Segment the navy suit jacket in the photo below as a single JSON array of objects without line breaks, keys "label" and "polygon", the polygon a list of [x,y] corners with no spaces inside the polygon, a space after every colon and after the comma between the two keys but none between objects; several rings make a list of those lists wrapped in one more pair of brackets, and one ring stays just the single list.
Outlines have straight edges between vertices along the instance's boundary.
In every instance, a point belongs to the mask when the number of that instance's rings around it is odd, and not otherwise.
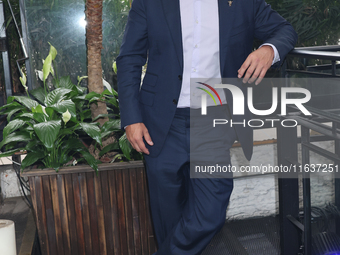
[{"label": "navy suit jacket", "polygon": [[[179,0],[133,0],[127,23],[122,45],[117,59],[118,77],[118,89],[122,128],[133,123],[143,122],[146,126],[154,143],[153,147],[146,145],[150,152],[150,156],[156,157],[161,150],[173,119],[176,110],[182,82],[183,66],[183,54]],[[238,70],[252,50],[253,39],[257,38],[276,46],[282,62],[286,55],[295,45],[297,36],[291,25],[262,0],[234,0],[230,7],[227,0],[218,0],[220,39],[220,70],[222,78],[237,77]],[[250,159],[252,154],[253,134],[251,128],[238,125],[236,129],[238,139],[241,144],[246,157]],[[147,68],[142,87],[140,88],[142,66],[148,61]],[[247,110],[244,116],[232,116],[234,121],[250,118],[250,114]],[[232,109],[232,97],[229,91],[225,91],[228,105]],[[246,96],[246,85],[238,85],[242,90]]]}]

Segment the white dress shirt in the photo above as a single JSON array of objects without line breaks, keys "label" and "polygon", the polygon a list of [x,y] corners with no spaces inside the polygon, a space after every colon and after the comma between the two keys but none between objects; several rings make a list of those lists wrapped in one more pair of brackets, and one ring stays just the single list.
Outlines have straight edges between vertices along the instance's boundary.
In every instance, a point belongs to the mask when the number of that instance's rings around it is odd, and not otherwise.
[{"label": "white dress shirt", "polygon": [[[180,0],[180,7],[183,49],[183,65],[182,86],[177,107],[181,108],[188,107],[194,107],[200,105],[200,101],[195,103],[191,97],[192,102],[190,104],[190,78],[207,78],[207,84],[210,78],[215,78],[214,81],[221,78],[220,68],[219,39],[219,28],[218,5],[218,1],[206,0]],[[274,57],[273,64],[280,60],[279,55],[275,46],[267,44],[273,47],[275,56]],[[194,90],[191,95],[196,97],[195,93],[203,93],[199,90]],[[214,105],[214,102],[208,100],[207,105]],[[225,97],[221,97],[223,105],[226,102]],[[222,89],[216,91],[221,95],[223,95]],[[213,86],[216,84],[208,84]]]}]

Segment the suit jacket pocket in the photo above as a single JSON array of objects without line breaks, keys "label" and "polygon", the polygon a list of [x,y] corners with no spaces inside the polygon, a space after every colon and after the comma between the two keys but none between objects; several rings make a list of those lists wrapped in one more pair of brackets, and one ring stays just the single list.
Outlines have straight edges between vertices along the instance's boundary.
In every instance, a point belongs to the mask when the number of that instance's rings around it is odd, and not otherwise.
[{"label": "suit jacket pocket", "polygon": [[139,102],[145,105],[152,106],[154,102],[154,98],[155,94],[151,92],[141,89],[139,95]]},{"label": "suit jacket pocket", "polygon": [[158,77],[158,76],[147,72],[145,75],[144,79],[143,80],[142,87],[145,86],[149,86],[154,87],[156,84]]}]

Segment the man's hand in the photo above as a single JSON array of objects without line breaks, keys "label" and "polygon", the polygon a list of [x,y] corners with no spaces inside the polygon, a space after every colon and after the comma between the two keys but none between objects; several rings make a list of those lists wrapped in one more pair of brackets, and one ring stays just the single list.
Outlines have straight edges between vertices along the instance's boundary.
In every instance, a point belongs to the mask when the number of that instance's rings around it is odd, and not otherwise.
[{"label": "man's hand", "polygon": [[274,51],[272,47],[268,45],[265,45],[250,54],[245,61],[241,67],[238,71],[238,78],[242,78],[244,74],[243,83],[251,83],[255,81],[257,79],[255,85],[258,85],[262,80],[265,76],[267,70],[271,67],[274,56]]},{"label": "man's hand", "polygon": [[133,147],[135,149],[139,152],[142,152],[146,154],[150,154],[144,143],[143,138],[144,136],[145,141],[152,147],[153,143],[147,129],[143,123],[136,123],[134,124],[128,125],[125,129],[127,137],[127,138]]}]

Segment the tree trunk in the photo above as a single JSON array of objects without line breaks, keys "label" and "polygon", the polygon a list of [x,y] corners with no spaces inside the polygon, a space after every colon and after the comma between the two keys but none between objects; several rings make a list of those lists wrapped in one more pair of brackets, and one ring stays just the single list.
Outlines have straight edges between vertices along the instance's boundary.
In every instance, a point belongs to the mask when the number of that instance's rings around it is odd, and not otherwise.
[{"label": "tree trunk", "polygon": [[[97,93],[102,93],[104,89],[103,85],[102,76],[101,50],[102,48],[102,12],[103,0],[87,0],[86,5],[86,11],[85,11],[87,23],[86,28],[87,57],[88,65],[88,86],[89,92],[93,91]],[[98,105],[92,103],[91,108],[92,118],[96,117],[100,114],[107,114],[106,104],[98,101]],[[107,118],[102,118],[97,121],[102,125],[109,119]]]}]

